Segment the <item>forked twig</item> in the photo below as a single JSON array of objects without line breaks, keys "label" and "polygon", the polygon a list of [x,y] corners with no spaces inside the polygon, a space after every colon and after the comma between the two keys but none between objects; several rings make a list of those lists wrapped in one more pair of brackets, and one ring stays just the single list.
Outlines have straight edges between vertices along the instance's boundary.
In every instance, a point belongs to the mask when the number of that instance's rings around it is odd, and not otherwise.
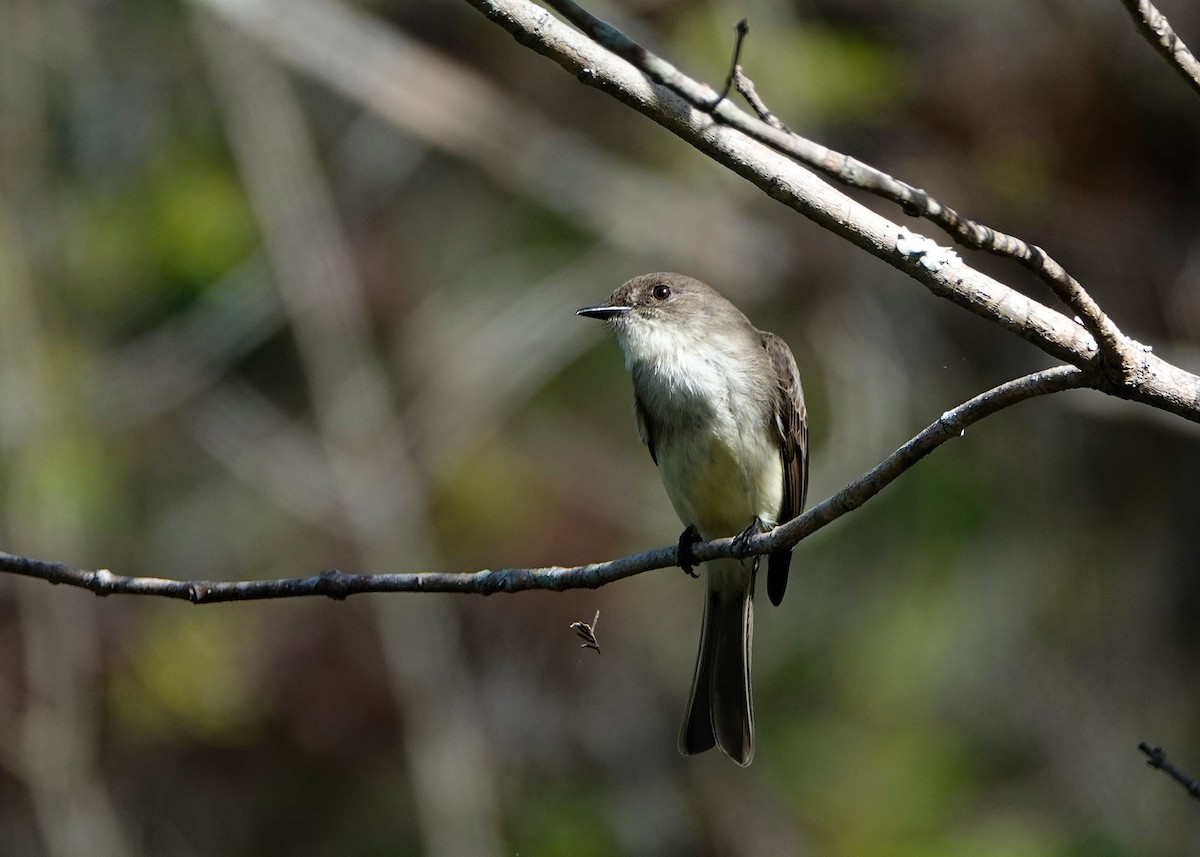
[{"label": "forked twig", "polygon": [[[627,36],[616,27],[589,12],[573,0],[545,0],[593,41],[630,63],[658,83],[671,89],[697,108],[763,144],[850,187],[860,188],[899,205],[905,213],[931,221],[962,246],[1013,259],[1036,275],[1077,317],[1098,342],[1100,363],[1112,372],[1118,384],[1131,382],[1137,362],[1132,345],[1076,279],[1041,247],[964,217],[923,190],[895,178],[874,167],[801,136],[783,127],[746,114],[709,86],[692,79],[670,63]],[[744,34],[739,31],[738,50]]]}]

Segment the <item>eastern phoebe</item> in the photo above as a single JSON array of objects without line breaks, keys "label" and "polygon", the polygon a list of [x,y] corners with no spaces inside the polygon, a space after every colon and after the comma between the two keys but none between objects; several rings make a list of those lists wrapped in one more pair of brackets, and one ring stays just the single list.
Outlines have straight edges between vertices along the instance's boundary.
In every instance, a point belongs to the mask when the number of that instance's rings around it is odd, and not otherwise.
[{"label": "eastern phoebe", "polygon": [[[691,573],[688,558],[692,542],[764,531],[799,515],[805,502],[808,472],[806,411],[794,356],[781,338],[756,329],[736,307],[702,281],[676,273],[652,273],[633,278],[615,291],[605,305],[580,309],[577,314],[606,321],[616,338],[633,381],[638,431],[659,469],[667,495],[686,528],[680,539],[680,564]],[[698,658],[688,705],[679,738],[679,750],[687,756],[717,746],[740,766],[751,764],[754,739],[750,675],[755,559],[722,559],[707,563],[706,594]],[[767,590],[771,603],[779,605],[784,593],[792,552],[783,550],[768,557]]]}]

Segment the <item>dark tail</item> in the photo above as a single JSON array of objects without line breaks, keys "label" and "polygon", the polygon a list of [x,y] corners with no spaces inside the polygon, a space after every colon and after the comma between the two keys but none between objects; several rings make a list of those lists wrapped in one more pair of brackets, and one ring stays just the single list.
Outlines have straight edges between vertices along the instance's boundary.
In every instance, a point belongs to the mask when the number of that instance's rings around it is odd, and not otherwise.
[{"label": "dark tail", "polygon": [[699,652],[690,698],[679,736],[679,752],[688,755],[706,751],[715,745],[742,767],[751,764],[754,750],[754,737],[750,671],[753,622],[753,569],[734,559],[711,561],[706,570],[706,594]]},{"label": "dark tail", "polygon": [[768,558],[767,577],[767,594],[772,605],[779,606],[784,596],[787,584],[792,552],[789,550],[770,554]]}]

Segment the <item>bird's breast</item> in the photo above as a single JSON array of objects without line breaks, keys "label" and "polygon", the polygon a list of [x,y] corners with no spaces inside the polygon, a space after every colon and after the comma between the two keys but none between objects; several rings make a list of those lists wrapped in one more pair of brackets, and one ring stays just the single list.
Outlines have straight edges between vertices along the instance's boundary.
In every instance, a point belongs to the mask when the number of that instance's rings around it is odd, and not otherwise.
[{"label": "bird's breast", "polygon": [[651,366],[633,367],[638,398],[653,429],[655,451],[665,489],[681,520],[708,538],[731,536],[744,530],[758,517],[767,522],[777,522],[783,499],[783,469],[771,402],[754,367],[748,367],[713,349],[692,348]]}]

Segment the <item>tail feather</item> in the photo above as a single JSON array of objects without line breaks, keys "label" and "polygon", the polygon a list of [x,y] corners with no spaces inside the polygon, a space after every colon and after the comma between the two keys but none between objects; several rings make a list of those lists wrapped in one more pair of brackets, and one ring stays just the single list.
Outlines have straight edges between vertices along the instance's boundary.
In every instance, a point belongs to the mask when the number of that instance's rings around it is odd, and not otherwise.
[{"label": "tail feather", "polygon": [[772,605],[779,606],[784,596],[787,584],[792,552],[789,550],[770,554],[768,558],[767,577],[767,594]]},{"label": "tail feather", "polygon": [[753,624],[753,568],[745,566],[738,560],[718,560],[710,563],[706,571],[706,595],[699,653],[690,697],[679,739],[679,750],[686,755],[702,752],[716,745],[735,762],[744,766],[752,762],[754,737],[750,671]]}]

